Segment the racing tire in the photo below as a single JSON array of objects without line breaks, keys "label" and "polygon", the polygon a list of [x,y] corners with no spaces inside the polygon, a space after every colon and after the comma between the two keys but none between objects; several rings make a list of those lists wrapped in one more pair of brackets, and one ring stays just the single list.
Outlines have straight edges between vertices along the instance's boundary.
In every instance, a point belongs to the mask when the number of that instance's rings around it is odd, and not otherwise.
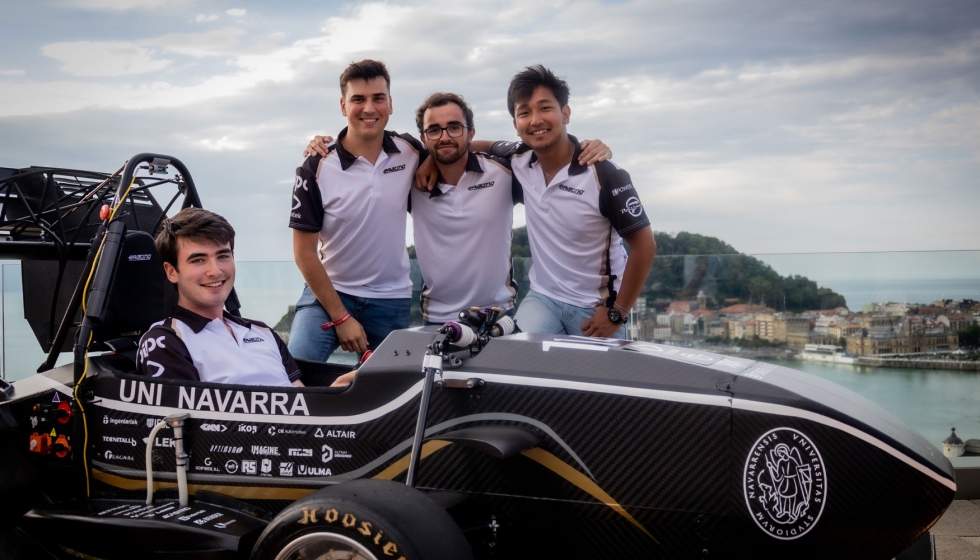
[{"label": "racing tire", "polygon": [[473,560],[472,550],[451,516],[423,493],[406,485],[384,480],[362,479],[340,484],[317,491],[291,504],[276,516],[259,537],[251,555],[251,560],[296,560],[300,558],[354,558],[368,560],[396,559],[425,560]]}]

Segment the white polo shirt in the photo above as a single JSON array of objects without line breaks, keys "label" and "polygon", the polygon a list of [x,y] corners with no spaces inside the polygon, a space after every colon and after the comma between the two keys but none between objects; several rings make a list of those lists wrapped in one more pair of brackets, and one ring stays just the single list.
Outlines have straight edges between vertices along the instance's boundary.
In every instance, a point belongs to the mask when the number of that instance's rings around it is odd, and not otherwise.
[{"label": "white polo shirt", "polygon": [[374,165],[361,156],[355,157],[343,147],[341,141],[347,134],[346,126],[336,140],[328,146],[328,156],[312,155],[297,169],[289,226],[294,229],[319,233],[319,257],[336,291],[358,297],[388,299],[412,297],[412,286],[409,273],[409,261],[404,241],[409,193],[424,147],[411,136],[385,131],[382,151]]},{"label": "white polo shirt", "polygon": [[177,306],[168,318],[151,326],[141,339],[137,356],[137,371],[145,376],[195,380],[218,383],[272,386],[290,386],[292,381],[300,378],[299,367],[289,354],[285,344],[272,329],[263,323],[235,317],[227,313],[221,318],[212,320]]},{"label": "white polo shirt", "polygon": [[413,218],[416,253],[424,284],[421,295],[421,308],[423,319],[432,322],[444,322],[458,319],[458,311],[474,306],[513,309],[518,286],[513,277],[511,249],[514,204],[520,200],[520,185],[514,180],[508,162],[492,156],[469,152],[465,171],[456,186],[439,182],[430,193],[412,189],[410,208]]},{"label": "white polo shirt", "polygon": [[576,144],[572,162],[557,173],[550,184],[546,184],[541,166],[530,147],[522,143],[496,142],[492,151],[494,155],[510,158],[512,170],[522,186],[532,264],[529,274],[531,289],[557,300],[579,307],[591,307],[605,302],[614,289],[618,293],[627,258],[621,235],[627,235],[650,224],[628,173],[609,161],[583,167],[577,162],[582,148],[574,137],[568,136]]}]

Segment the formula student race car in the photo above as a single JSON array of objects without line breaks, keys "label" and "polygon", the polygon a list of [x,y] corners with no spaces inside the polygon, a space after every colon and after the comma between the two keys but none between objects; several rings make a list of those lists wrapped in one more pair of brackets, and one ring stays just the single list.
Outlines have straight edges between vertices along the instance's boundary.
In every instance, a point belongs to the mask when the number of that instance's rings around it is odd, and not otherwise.
[{"label": "formula student race car", "polygon": [[[0,388],[0,556],[77,558],[406,559],[521,558],[711,558],[878,559],[931,557],[928,530],[951,503],[956,487],[950,463],[921,436],[880,407],[832,383],[784,367],[652,343],[524,334],[503,335],[511,326],[492,309],[463,311],[455,324],[393,332],[361,367],[351,388],[328,387],[348,366],[302,363],[305,388],[230,386],[137,376],[134,361],[138,336],[165,314],[174,298],[150,235],[181,196],[183,206],[201,205],[189,171],[174,157],[140,153],[113,175],[33,167],[0,174],[0,256],[23,259],[26,314],[48,357],[37,374]],[[165,208],[151,192],[170,186],[176,193]],[[60,351],[71,348],[74,363],[54,368]]]}]

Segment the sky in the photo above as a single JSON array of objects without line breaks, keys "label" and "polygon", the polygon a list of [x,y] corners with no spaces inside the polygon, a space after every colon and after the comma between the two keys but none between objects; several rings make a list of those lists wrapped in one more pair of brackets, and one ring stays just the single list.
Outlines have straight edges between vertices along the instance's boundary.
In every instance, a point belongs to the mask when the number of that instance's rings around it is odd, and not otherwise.
[{"label": "sky", "polygon": [[527,65],[542,63],[570,82],[571,133],[581,138],[600,138],[612,148],[615,162],[630,172],[655,231],[686,231],[719,237],[744,253],[979,250],[980,166],[980,6],[976,1],[834,0],[795,3],[778,0],[702,1],[476,1],[272,3],[213,0],[0,0],[0,167],[42,165],[113,172],[131,155],[145,151],[174,155],[189,167],[206,207],[227,216],[238,231],[236,255],[244,260],[291,260],[290,192],[303,147],[314,134],[335,134],[346,124],[339,108],[338,75],[349,62],[366,58],[382,59],[391,70],[394,111],[388,128],[414,134],[414,109],[432,91],[452,91],[464,95],[475,111],[478,139],[517,139],[504,99],[510,77]]}]

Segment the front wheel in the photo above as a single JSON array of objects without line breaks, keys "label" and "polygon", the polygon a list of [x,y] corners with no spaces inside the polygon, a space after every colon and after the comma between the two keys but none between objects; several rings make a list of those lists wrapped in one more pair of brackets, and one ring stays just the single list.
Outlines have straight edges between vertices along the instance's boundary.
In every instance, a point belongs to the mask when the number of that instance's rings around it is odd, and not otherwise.
[{"label": "front wheel", "polygon": [[383,559],[430,560],[473,560],[472,551],[455,522],[445,511],[422,493],[403,484],[380,480],[361,479],[325,488],[295,502],[282,511],[266,528],[258,540],[251,556],[252,560],[294,560],[307,559],[330,560],[379,560]]}]

